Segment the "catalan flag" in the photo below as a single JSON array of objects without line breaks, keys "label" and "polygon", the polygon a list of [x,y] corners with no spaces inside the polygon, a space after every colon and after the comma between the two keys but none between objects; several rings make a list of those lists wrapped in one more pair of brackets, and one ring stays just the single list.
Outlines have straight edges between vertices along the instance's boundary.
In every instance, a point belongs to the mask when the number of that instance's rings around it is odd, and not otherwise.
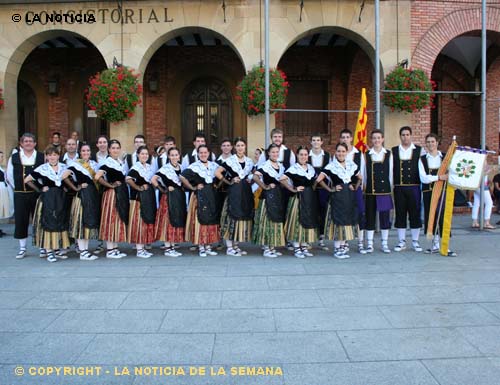
[{"label": "catalan flag", "polygon": [[366,89],[362,87],[360,108],[356,125],[354,136],[354,145],[360,152],[364,153],[368,151],[367,140],[367,131],[366,127],[367,123],[367,114],[366,110],[367,102],[366,93]]}]

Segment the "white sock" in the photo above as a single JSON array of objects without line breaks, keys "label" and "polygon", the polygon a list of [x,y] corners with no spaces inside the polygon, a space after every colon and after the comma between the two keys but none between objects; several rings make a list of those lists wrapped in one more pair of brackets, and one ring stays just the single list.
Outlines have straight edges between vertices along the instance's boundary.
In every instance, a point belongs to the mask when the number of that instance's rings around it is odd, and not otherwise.
[{"label": "white sock", "polygon": [[398,237],[399,241],[405,241],[406,235],[406,229],[403,229],[399,228],[397,229]]},{"label": "white sock", "polygon": [[418,242],[419,240],[420,228],[413,228],[411,229],[411,233],[412,241],[414,242]]},{"label": "white sock", "polygon": [[145,249],[144,248],[144,244],[136,244],[136,247],[137,251]]},{"label": "white sock", "polygon": [[19,247],[22,248],[26,249],[27,239],[28,238],[22,238],[24,239],[19,239]]},{"label": "white sock", "polygon": [[166,247],[167,249],[171,247],[171,243],[169,242],[164,242],[165,249]]},{"label": "white sock", "polygon": [[382,229],[381,232],[382,243],[383,243],[387,244],[389,232],[389,229]]},{"label": "white sock", "polygon": [[364,237],[364,230],[359,230],[358,239],[358,243],[363,243]]},{"label": "white sock", "polygon": [[334,241],[334,246],[337,250],[341,245],[341,241]]},{"label": "white sock", "polygon": [[88,249],[88,247],[85,247],[85,240],[83,239],[77,239],[77,241],[78,247],[80,251],[83,251]]},{"label": "white sock", "polygon": [[366,232],[368,244],[373,244],[374,232],[374,230],[367,230]]},{"label": "white sock", "polygon": [[226,240],[226,245],[228,249],[232,249],[233,247],[233,241],[231,240]]}]

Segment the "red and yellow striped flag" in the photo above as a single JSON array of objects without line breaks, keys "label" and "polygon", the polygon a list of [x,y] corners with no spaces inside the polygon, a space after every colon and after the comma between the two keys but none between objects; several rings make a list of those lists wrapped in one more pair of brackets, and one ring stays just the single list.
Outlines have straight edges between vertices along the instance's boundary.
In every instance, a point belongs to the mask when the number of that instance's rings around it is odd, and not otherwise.
[{"label": "red and yellow striped flag", "polygon": [[354,145],[359,151],[363,153],[367,152],[368,148],[367,143],[367,131],[366,127],[367,123],[367,114],[366,110],[367,102],[366,93],[366,89],[362,87],[360,108],[356,125],[354,136]]}]

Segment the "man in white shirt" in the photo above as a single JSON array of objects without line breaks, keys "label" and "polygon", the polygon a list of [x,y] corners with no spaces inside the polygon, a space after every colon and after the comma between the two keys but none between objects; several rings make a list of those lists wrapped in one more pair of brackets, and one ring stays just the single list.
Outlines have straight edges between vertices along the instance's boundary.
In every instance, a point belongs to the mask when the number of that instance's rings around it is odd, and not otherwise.
[{"label": "man in white shirt", "polygon": [[412,241],[412,249],[418,252],[422,251],[419,241],[420,230],[422,226],[421,215],[421,183],[419,175],[418,164],[420,158],[422,154],[422,148],[412,143],[412,129],[408,125],[400,128],[399,132],[401,144],[392,148],[392,153],[394,165],[393,174],[394,185],[395,227],[397,229],[399,241],[394,250],[401,251],[406,249],[406,230],[408,219],[409,219]]},{"label": "man in white shirt", "polygon": [[160,156],[156,157],[156,170],[158,170],[168,162],[168,149],[176,147],[176,141],[175,137],[171,136],[166,136],[164,140],[164,142],[163,146],[165,150]]},{"label": "man in white shirt", "polygon": [[[181,167],[182,171],[189,167],[189,165],[193,163],[198,160],[198,156],[197,151],[199,146],[206,145],[206,136],[202,133],[197,133],[193,140],[193,144],[194,148],[191,153],[186,154],[182,159]],[[216,159],[215,155],[211,152],[209,157],[209,161],[215,161]]]},{"label": "man in white shirt", "polygon": [[77,143],[74,138],[70,138],[66,140],[65,150],[66,150],[65,154],[60,156],[60,162],[64,163],[67,165],[73,161],[78,159],[79,157],[77,150]]},{"label": "man in white shirt", "polygon": [[[271,132],[271,139],[272,143],[277,145],[280,149],[278,161],[282,163],[286,170],[292,165],[296,163],[295,153],[288,148],[283,144],[283,131],[278,128],[274,128]],[[263,165],[267,159],[267,151],[264,151],[259,158],[258,164],[257,166],[259,167]]]},{"label": "man in white shirt", "polygon": [[[438,171],[441,165],[444,156],[438,149],[438,136],[432,132],[425,136],[426,154],[421,156],[418,165],[420,179],[422,183],[422,191],[424,207],[424,229],[426,234],[427,232],[432,194],[432,190],[436,181],[440,180],[444,181],[448,180],[448,174],[438,175]],[[440,249],[440,238],[442,234],[444,210],[444,208],[439,209],[434,220],[434,234],[431,248],[424,251],[427,253],[439,253]],[[450,250],[448,256],[456,257],[456,253]]]},{"label": "man in white shirt", "polygon": [[389,230],[391,226],[390,219],[390,211],[393,207],[392,196],[391,198],[392,186],[393,164],[391,152],[383,147],[384,139],[384,135],[382,131],[377,129],[372,131],[370,136],[372,144],[372,148],[368,152],[366,156],[366,172],[363,176],[363,184],[365,188],[366,235],[367,237],[367,245],[366,252],[370,253],[374,252],[373,243],[376,215],[378,211],[382,243],[382,251],[385,253],[390,253],[390,249],[388,246],[388,240]]},{"label": "man in white shirt", "polygon": [[[322,136],[319,134],[314,134],[310,137],[311,149],[309,152],[308,162],[312,165],[315,171],[317,177],[322,170],[330,161],[331,157],[329,153],[322,148],[323,142]],[[318,199],[320,207],[320,212],[319,247],[328,250],[324,242],[324,229],[327,209],[329,193],[318,185],[316,189]]]},{"label": "man in white shirt", "polygon": [[25,257],[27,244],[28,230],[30,219],[34,214],[35,207],[39,194],[23,182],[25,178],[36,168],[45,162],[45,158],[44,154],[35,150],[36,144],[36,139],[34,135],[30,133],[25,133],[21,138],[19,151],[13,154],[9,159],[7,167],[7,181],[14,190],[14,210],[15,226],[14,237],[19,240],[19,251],[15,259],[21,259]]},{"label": "man in white shirt", "polygon": [[[131,154],[127,154],[125,158],[124,167],[126,174],[128,173],[128,172],[135,164],[138,160],[137,154],[136,152],[139,147],[146,145],[145,140],[145,136],[141,134],[137,134],[134,138],[134,150]],[[156,166],[156,161],[153,165],[152,161],[152,157],[150,154],[147,161],[147,163],[151,165]]]}]

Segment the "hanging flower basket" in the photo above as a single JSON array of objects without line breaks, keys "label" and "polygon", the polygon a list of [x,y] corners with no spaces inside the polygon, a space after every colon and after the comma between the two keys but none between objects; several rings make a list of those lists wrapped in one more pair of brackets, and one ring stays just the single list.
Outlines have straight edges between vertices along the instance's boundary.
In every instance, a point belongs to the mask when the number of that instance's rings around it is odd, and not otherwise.
[{"label": "hanging flower basket", "polygon": [[0,87],[0,110],[2,110],[4,108],[5,102],[3,98],[3,91]]},{"label": "hanging flower basket", "polygon": [[96,111],[97,116],[110,122],[115,123],[128,120],[134,115],[136,107],[141,103],[142,86],[138,80],[139,74],[134,74],[134,70],[123,66],[118,66],[117,68],[107,69],[90,78],[89,83],[89,87],[86,92],[86,98],[89,108]]},{"label": "hanging flower basket", "polygon": [[[254,67],[243,79],[237,87],[237,92],[236,99],[240,101],[242,108],[248,115],[252,116],[265,113],[265,71],[263,67]],[[286,100],[288,93],[289,84],[287,80],[284,72],[278,69],[270,69],[269,76],[270,109],[281,109],[286,108]]]},{"label": "hanging flower basket", "polygon": [[435,95],[431,93],[435,88],[435,83],[429,79],[423,70],[419,69],[406,69],[398,65],[393,71],[386,76],[385,81],[385,90],[398,90],[421,91],[426,91],[430,93],[395,93],[385,92],[383,98],[384,104],[392,109],[392,111],[401,111],[411,113],[429,107],[433,108],[433,102]]}]

